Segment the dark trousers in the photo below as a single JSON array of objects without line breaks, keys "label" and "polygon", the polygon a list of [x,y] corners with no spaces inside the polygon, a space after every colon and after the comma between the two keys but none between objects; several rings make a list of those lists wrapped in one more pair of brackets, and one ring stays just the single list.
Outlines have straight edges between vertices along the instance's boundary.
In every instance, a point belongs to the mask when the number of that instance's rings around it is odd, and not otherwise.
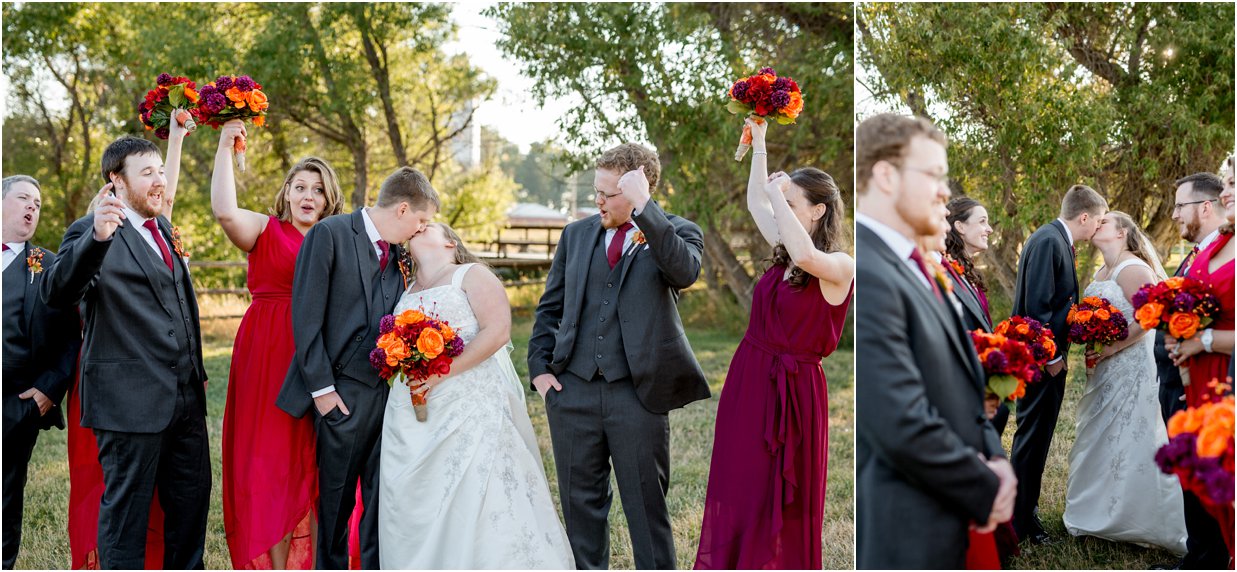
[{"label": "dark trousers", "polygon": [[5,430],[3,437],[3,522],[2,526],[3,542],[3,569],[13,569],[18,554],[21,538],[24,501],[24,489],[27,481],[28,467],[39,432],[39,415],[37,403],[32,399],[22,399],[14,395],[6,395],[3,399]]},{"label": "dark trousers", "polygon": [[565,527],[578,569],[608,569],[610,556],[608,516],[612,500],[610,474],[612,462],[631,537],[635,567],[639,569],[673,569],[676,565],[674,542],[666,501],[669,484],[669,415],[650,412],[639,402],[630,378],[608,383],[601,376],[587,381],[565,371],[557,377],[564,389],[557,391],[551,388],[546,397],[546,408],[555,460]]},{"label": "dark trousers", "polygon": [[134,433],[94,429],[105,486],[100,506],[98,541],[100,564],[103,569],[144,569],[150,507],[156,491],[162,508],[167,517],[164,522],[164,569],[204,569],[204,547],[212,481],[208,436],[205,419],[205,405],[190,384],[180,384],[174,412],[169,426],[160,433]]},{"label": "dark trousers", "polygon": [[1013,441],[1011,461],[1018,483],[1013,523],[1019,538],[1026,538],[1042,530],[1034,512],[1038,504],[1043,473],[1051,442],[1065,393],[1065,384],[1068,370],[1064,370],[1055,376],[1050,376],[1045,372],[1041,383],[1027,384],[1024,397],[1018,400],[1016,413],[1017,427]]},{"label": "dark trousers", "polygon": [[319,515],[318,542],[315,569],[349,569],[349,521],[356,504],[356,493],[359,480],[364,508],[359,528],[362,569],[379,569],[378,526],[379,490],[379,464],[381,445],[382,422],[389,389],[384,382],[373,388],[352,379],[337,379],[335,389],[351,414],[345,416],[337,407],[323,416],[314,409],[317,444],[316,455],[319,479]]},{"label": "dark trousers", "polygon": [[1007,425],[1010,414],[1010,410],[1006,402],[1002,401],[998,407],[995,416],[990,420],[996,430],[999,437],[1002,437]]},{"label": "dark trousers", "polygon": [[1174,382],[1161,379],[1159,386],[1159,399],[1163,418],[1166,424],[1173,414],[1186,409],[1187,405],[1184,399],[1184,388],[1179,378]]}]

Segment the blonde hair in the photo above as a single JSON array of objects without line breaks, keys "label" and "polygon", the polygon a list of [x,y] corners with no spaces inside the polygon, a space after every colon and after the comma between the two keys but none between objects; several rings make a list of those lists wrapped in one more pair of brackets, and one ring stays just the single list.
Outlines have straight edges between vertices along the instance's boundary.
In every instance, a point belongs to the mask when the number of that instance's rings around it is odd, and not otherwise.
[{"label": "blonde hair", "polygon": [[1088,186],[1079,184],[1071,187],[1065,194],[1062,200],[1060,216],[1063,220],[1073,220],[1084,213],[1094,216],[1099,216],[1108,206],[1106,200],[1096,191]]},{"label": "blonde hair", "polygon": [[616,171],[621,175],[644,166],[644,173],[648,182],[650,193],[654,192],[660,180],[660,174],[661,168],[658,156],[655,152],[640,145],[632,143],[626,143],[607,150],[596,161],[595,168]]},{"label": "blonde hair", "polygon": [[1144,240],[1145,236],[1143,232],[1129,215],[1120,211],[1110,211],[1106,214],[1114,223],[1118,229],[1126,233],[1124,245],[1126,249],[1153,267],[1159,262],[1152,254],[1146,250],[1145,245],[1150,244],[1150,240]]},{"label": "blonde hair", "polygon": [[287,195],[292,181],[296,174],[305,171],[315,172],[322,178],[324,193],[326,200],[324,210],[319,220],[342,212],[344,201],[337,175],[333,169],[325,160],[311,156],[300,160],[288,171],[283,184],[275,197],[270,213],[284,223],[291,221],[291,208],[287,199]]}]

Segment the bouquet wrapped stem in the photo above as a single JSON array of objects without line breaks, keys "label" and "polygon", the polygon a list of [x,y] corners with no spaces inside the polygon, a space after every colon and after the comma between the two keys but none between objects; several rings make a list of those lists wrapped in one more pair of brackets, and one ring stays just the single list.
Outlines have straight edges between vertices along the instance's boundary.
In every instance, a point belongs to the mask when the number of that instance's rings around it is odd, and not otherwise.
[{"label": "bouquet wrapped stem", "polygon": [[[248,76],[235,76],[223,75],[202,88],[197,109],[203,123],[218,128],[228,121],[233,119],[248,120],[259,127],[264,125],[269,104],[268,98],[262,90],[262,86]],[[233,149],[238,171],[243,173],[247,171],[247,163],[245,155],[246,143],[243,138],[236,138]]]}]

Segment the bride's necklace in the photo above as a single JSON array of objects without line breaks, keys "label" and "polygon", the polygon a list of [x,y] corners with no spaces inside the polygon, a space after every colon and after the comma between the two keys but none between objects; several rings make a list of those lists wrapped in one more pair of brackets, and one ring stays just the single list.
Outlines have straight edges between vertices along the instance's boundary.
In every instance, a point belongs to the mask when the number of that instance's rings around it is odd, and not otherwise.
[{"label": "bride's necklace", "polygon": [[423,291],[440,286],[439,282],[446,273],[452,269],[453,264],[447,263],[442,269],[435,273],[433,280],[431,281],[416,280],[416,284],[421,286],[418,291]]}]

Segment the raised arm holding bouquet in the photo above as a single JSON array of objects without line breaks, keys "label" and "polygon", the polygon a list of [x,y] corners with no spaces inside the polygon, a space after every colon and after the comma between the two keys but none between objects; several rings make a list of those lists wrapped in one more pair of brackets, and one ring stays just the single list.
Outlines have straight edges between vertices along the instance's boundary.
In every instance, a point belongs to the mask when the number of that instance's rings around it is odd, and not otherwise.
[{"label": "raised arm holding bouquet", "polygon": [[[732,113],[753,118],[759,123],[769,118],[783,125],[794,124],[804,105],[801,89],[795,81],[788,77],[778,77],[772,67],[761,68],[758,74],[736,81],[728,91],[729,101],[726,108]],[[745,124],[740,141],[735,154],[735,161],[741,161],[751,147],[752,137],[750,127]]]},{"label": "raised arm holding bouquet", "polygon": [[[226,122],[234,119],[251,120],[255,126],[263,127],[269,103],[261,85],[248,76],[235,76],[223,75],[205,86],[200,90],[197,110],[200,122],[218,129]],[[245,150],[245,137],[235,138],[234,149],[238,169],[241,173],[246,171]]]}]

